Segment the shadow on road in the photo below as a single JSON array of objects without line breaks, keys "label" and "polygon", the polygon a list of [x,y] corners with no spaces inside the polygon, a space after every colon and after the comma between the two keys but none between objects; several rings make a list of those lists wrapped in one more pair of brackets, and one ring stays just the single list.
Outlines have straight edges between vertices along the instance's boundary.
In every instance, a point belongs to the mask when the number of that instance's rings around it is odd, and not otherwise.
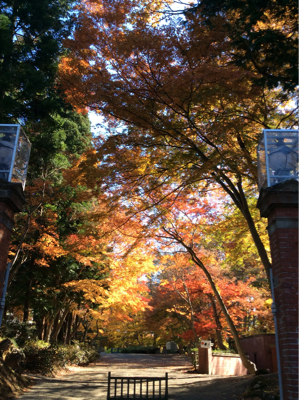
[{"label": "shadow on road", "polygon": [[86,367],[81,367],[75,368],[73,372],[62,377],[53,378],[35,377],[36,383],[28,392],[19,397],[20,400],[106,400],[107,392],[107,377],[109,371],[118,376],[164,376],[167,371],[169,375],[169,400],[240,400],[247,386],[249,385],[252,378],[247,376],[239,377],[219,377],[189,373],[192,367],[190,357],[179,355],[154,355],[118,354],[102,354],[99,361]]}]

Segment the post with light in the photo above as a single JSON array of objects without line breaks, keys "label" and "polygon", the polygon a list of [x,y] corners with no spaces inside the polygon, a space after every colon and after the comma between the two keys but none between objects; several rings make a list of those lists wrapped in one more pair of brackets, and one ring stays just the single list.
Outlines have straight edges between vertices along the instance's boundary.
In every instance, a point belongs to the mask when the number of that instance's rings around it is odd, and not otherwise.
[{"label": "post with light", "polygon": [[268,232],[270,240],[272,266],[270,270],[272,301],[273,299],[272,309],[275,325],[277,359],[280,389],[280,400],[298,400],[298,394],[298,131],[294,130],[270,129],[265,129],[258,146],[258,163],[259,197],[257,205],[260,211],[261,217],[268,218]]},{"label": "post with light", "polygon": [[11,236],[14,224],[14,214],[22,211],[25,203],[24,190],[31,146],[30,142],[20,125],[16,124],[0,124],[0,327],[2,321],[10,264],[7,265],[8,254],[9,250]]}]

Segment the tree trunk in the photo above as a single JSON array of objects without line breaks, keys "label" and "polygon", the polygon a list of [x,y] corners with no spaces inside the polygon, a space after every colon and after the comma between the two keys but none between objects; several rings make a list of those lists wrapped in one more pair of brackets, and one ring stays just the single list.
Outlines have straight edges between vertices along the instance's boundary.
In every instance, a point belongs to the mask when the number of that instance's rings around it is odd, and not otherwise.
[{"label": "tree trunk", "polygon": [[49,342],[52,328],[54,323],[54,319],[55,319],[54,317],[50,319],[47,323],[44,337],[44,341]]},{"label": "tree trunk", "polygon": [[48,324],[46,320],[44,318],[43,331],[42,335],[44,342],[45,340],[47,329]]},{"label": "tree trunk", "polygon": [[57,317],[55,319],[56,323],[51,335],[51,341],[57,342],[57,338],[62,326],[69,311],[69,308],[66,308],[63,312],[61,316],[60,315],[61,310],[57,313]]},{"label": "tree trunk", "polygon": [[219,314],[218,316],[216,305],[212,294],[210,293],[209,292],[208,296],[211,302],[214,317],[216,325],[216,332],[217,342],[219,349],[224,350],[226,350],[226,348],[224,344],[223,345],[222,330],[223,329],[220,321]]},{"label": "tree trunk", "polygon": [[39,327],[37,324],[38,328],[38,337],[41,339],[39,340],[44,340],[45,326],[45,318],[43,318],[40,320]]},{"label": "tree trunk", "polygon": [[219,303],[221,309],[225,317],[231,332],[233,336],[238,353],[242,361],[243,366],[248,370],[250,374],[255,374],[256,368],[255,364],[249,360],[243,351],[241,345],[239,338],[238,333],[232,320],[224,303],[220,294],[217,289],[215,284],[210,274],[204,266],[202,262],[196,256],[191,248],[193,254],[191,254],[192,259],[204,272]]},{"label": "tree trunk", "polygon": [[84,325],[86,326],[82,325],[84,326],[83,342],[84,344],[86,340],[87,331],[88,329],[88,325]]},{"label": "tree trunk", "polygon": [[222,331],[218,329],[216,329],[216,332],[217,344],[220,350],[227,350],[227,348],[224,344],[223,342]]},{"label": "tree trunk", "polygon": [[[29,314],[30,300],[30,288],[27,288],[26,294],[25,297],[23,312],[23,322],[28,322],[29,318]],[[29,286],[31,283],[32,282],[29,282]]]},{"label": "tree trunk", "polygon": [[8,308],[7,309],[7,304],[5,304],[4,307],[2,320],[5,321],[6,321],[7,314]]},{"label": "tree trunk", "polygon": [[32,279],[30,279],[27,283],[26,291],[25,296],[24,306],[23,313],[23,322],[27,322],[29,319],[30,300],[30,295],[32,284]]},{"label": "tree trunk", "polygon": [[65,344],[66,330],[66,322],[67,324],[66,318],[68,317],[66,317],[59,332],[57,336],[57,342],[60,342]]},{"label": "tree trunk", "polygon": [[163,228],[164,231],[179,243],[187,250],[190,255],[193,262],[201,268],[208,280],[214,293],[214,294],[218,301],[221,309],[224,315],[230,330],[233,336],[238,353],[240,356],[243,366],[248,370],[250,374],[255,374],[256,368],[255,364],[249,360],[243,351],[241,345],[239,338],[238,333],[220,294],[217,289],[212,277],[202,262],[197,256],[192,247],[186,245],[182,238],[176,233],[170,232]]},{"label": "tree trunk", "polygon": [[195,348],[198,344],[198,336],[196,331],[194,321],[195,323],[194,318],[194,314],[192,308],[191,311],[191,326],[194,338],[195,346]]},{"label": "tree trunk", "polygon": [[76,339],[76,335],[81,322],[81,319],[77,314],[75,320],[74,318],[73,326],[73,330],[70,337],[70,342],[72,339]]},{"label": "tree trunk", "polygon": [[198,338],[199,340],[195,327],[195,319],[194,315],[195,315],[192,303],[189,292],[188,288],[184,281],[182,281],[186,295],[186,297],[178,290],[172,284],[172,286],[175,291],[182,299],[182,300],[188,304],[190,311],[191,330],[192,330],[194,338],[195,346],[199,345],[198,344]]},{"label": "tree trunk", "polygon": [[36,325],[37,333],[37,337],[38,335],[39,340],[43,340],[44,334],[44,317],[41,318],[38,314],[37,316],[34,312],[33,317],[33,319]]},{"label": "tree trunk", "polygon": [[61,310],[61,308],[59,308],[59,309],[56,313],[56,315],[54,319],[53,328],[52,326],[51,338],[52,336],[54,331],[58,330],[57,329],[58,324]]},{"label": "tree trunk", "polygon": [[253,240],[258,251],[258,253],[263,264],[265,269],[268,280],[269,286],[271,286],[270,271],[270,269],[272,266],[265,248],[263,243],[262,242],[250,212],[248,206],[247,202],[244,194],[244,198],[246,202],[246,206],[241,210],[246,220]]},{"label": "tree trunk", "polygon": [[67,317],[66,336],[65,334],[65,344],[70,344],[71,339],[71,335],[73,322],[74,317],[72,312],[69,312],[68,316]]}]

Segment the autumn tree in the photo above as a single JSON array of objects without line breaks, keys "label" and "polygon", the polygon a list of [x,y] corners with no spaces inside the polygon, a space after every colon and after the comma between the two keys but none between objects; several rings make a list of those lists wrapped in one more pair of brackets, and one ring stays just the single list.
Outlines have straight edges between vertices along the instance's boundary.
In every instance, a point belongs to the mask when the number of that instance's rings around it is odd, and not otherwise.
[{"label": "autumn tree", "polygon": [[[19,307],[23,308],[23,320],[27,321],[29,317],[34,319],[38,328],[40,339],[56,341],[65,321],[67,328],[63,334],[64,340],[69,341],[79,327],[78,323],[85,324],[88,320],[86,313],[90,316],[94,310],[108,298],[107,294],[110,259],[109,255],[108,242],[97,234],[98,226],[89,222],[88,215],[91,211],[91,205],[80,202],[80,189],[74,192],[58,190],[57,183],[52,189],[51,196],[52,204],[46,195],[42,208],[32,216],[27,236],[21,248],[22,259],[10,285],[7,305],[8,309]],[[61,203],[57,201],[55,194],[59,196]],[[91,234],[91,225],[95,232]],[[67,209],[64,208],[67,203]]]},{"label": "autumn tree", "polygon": [[[212,221],[204,226],[205,235],[201,242],[204,248],[219,252],[222,256],[218,261],[227,274],[231,279],[236,278],[241,281],[245,281],[251,277],[255,278],[253,285],[257,287],[261,287],[265,288],[268,286],[265,272],[261,267],[259,255],[240,211],[234,207],[232,202],[221,202],[221,211],[213,213],[213,223]],[[266,227],[266,221],[260,217],[256,208],[256,197],[248,198],[248,202],[251,214],[253,215],[256,222],[257,229],[268,253],[270,253],[269,239]]]},{"label": "autumn tree", "polygon": [[[67,221],[68,217],[66,211],[75,201],[76,191],[66,186],[63,182],[63,172],[66,168],[70,167],[73,161],[77,160],[84,150],[91,147],[91,140],[90,125],[87,116],[83,116],[69,110],[66,117],[59,115],[49,116],[45,119],[35,123],[31,122],[27,127],[26,131],[32,143],[32,150],[27,179],[27,185],[25,193],[26,205],[24,212],[18,215],[16,221],[16,225],[12,239],[13,249],[12,257],[10,259],[12,266],[10,277],[11,282],[20,265],[25,261],[27,252],[21,250],[29,231],[38,230],[39,220],[40,217],[42,227],[47,218],[43,221],[46,211],[50,209],[53,214],[59,209],[63,214],[64,218],[61,216],[59,225],[61,230],[66,230],[68,225],[68,232],[75,230],[74,222]],[[40,235],[33,234],[34,240],[37,241]],[[74,227],[70,229],[70,225]]]},{"label": "autumn tree", "polygon": [[294,91],[298,83],[297,74],[298,62],[297,58],[298,46],[297,28],[298,12],[297,2],[280,0],[274,2],[254,0],[249,2],[241,0],[218,0],[208,1],[204,0],[199,3],[183,10],[192,27],[194,15],[198,14],[204,17],[204,22],[207,27],[212,29],[221,21],[222,28],[226,31],[231,47],[231,62],[242,68],[256,72],[252,80],[256,84],[270,88],[282,86],[285,90]]},{"label": "autumn tree", "polygon": [[[181,253],[177,248],[177,252],[163,257],[163,272],[159,275],[160,287],[157,291],[159,292],[159,304],[155,304],[150,321],[158,317],[156,308],[166,310],[163,318],[160,310],[159,326],[166,323],[167,319],[176,320],[180,325],[182,330],[180,334],[181,338],[192,340],[193,343],[197,343],[199,338],[214,338],[219,348],[225,349],[224,338],[231,336],[229,328],[209,283],[201,269],[191,262],[187,254]],[[214,265],[209,264],[209,269],[231,316],[238,331],[239,335],[247,335],[273,329],[269,307],[264,307],[270,297],[266,290],[258,290],[252,286],[253,278],[243,281],[229,278],[218,264]]]},{"label": "autumn tree", "polygon": [[[130,228],[127,232],[133,249],[136,243],[154,246],[153,240],[159,241],[155,248],[168,253],[183,252],[188,261],[194,263],[203,273],[210,288],[208,304],[212,304],[217,301],[226,323],[235,341],[239,353],[245,366],[253,373],[254,368],[243,353],[239,340],[238,327],[226,304],[232,301],[229,296],[225,299],[219,288],[218,279],[216,279],[211,269],[217,260],[214,254],[207,255],[201,242],[206,233],[204,227],[214,220],[212,212],[214,206],[205,200],[199,203],[196,194],[190,192],[188,196],[178,195],[169,196],[164,200],[164,204],[158,203],[155,208],[151,207],[146,213],[136,213],[133,220],[134,208],[133,202],[122,207],[130,212],[130,224],[126,222],[122,228],[125,237],[126,228],[132,223],[134,227],[134,231],[130,233]],[[191,315],[188,323],[194,334],[194,338],[198,337],[196,331],[201,329],[201,324],[195,320],[195,313],[186,281],[179,278],[180,282],[176,292],[185,303],[183,307],[189,311],[182,313]],[[230,293],[244,291],[247,287],[249,291],[249,281],[239,286],[231,285]],[[218,326],[219,331],[220,324],[212,305],[209,309],[210,319],[214,319],[213,327]],[[247,299],[256,297],[253,290],[247,297],[243,303],[246,304]],[[180,277],[182,265],[177,265],[178,275]],[[173,312],[172,316],[176,314],[173,304],[169,307]],[[137,200],[136,211],[140,208]],[[249,310],[245,308],[243,317]],[[186,269],[186,274],[190,273],[190,269]],[[198,288],[202,286],[198,281],[197,283]],[[139,196],[139,201],[144,201]],[[226,288],[227,294],[230,291]],[[252,278],[250,282],[256,280]],[[130,254],[130,245],[128,250]],[[162,266],[158,264],[158,268]]]},{"label": "autumn tree", "polygon": [[[77,333],[82,331],[81,339],[86,340],[89,329],[94,329],[98,332],[107,327],[112,312],[114,321],[122,321],[148,307],[147,288],[142,278],[145,274],[155,271],[156,267],[153,263],[150,253],[137,247],[132,248],[130,234],[127,229],[127,237],[121,232],[113,232],[113,224],[119,225],[125,217],[120,209],[117,213],[109,211],[109,197],[97,190],[90,191],[77,181],[73,182],[72,173],[79,161],[73,151],[64,161],[74,160],[72,167],[66,170],[64,162],[57,171],[48,159],[47,178],[42,186],[40,177],[35,178],[27,189],[33,203],[37,202],[39,206],[31,215],[27,234],[22,244],[11,281],[7,306],[9,310],[22,309],[24,322],[32,315],[38,328],[40,338],[53,341],[62,340],[68,343]],[[39,187],[43,188],[43,196],[41,200]],[[64,153],[59,152],[60,162]],[[19,238],[15,237],[16,246],[19,242]],[[71,142],[76,141],[73,135]],[[23,225],[19,224],[20,232]]]},{"label": "autumn tree", "polygon": [[[178,320],[185,328],[181,335],[184,339],[189,338],[196,347],[200,338],[204,338],[212,332],[216,327],[215,320],[213,314],[213,310],[209,305],[210,301],[204,292],[206,286],[210,288],[209,284],[205,282],[202,275],[199,279],[194,270],[190,264],[188,259],[182,254],[177,253],[167,257],[161,265],[168,265],[163,268],[162,272],[159,278],[164,290],[164,296],[166,297],[168,305],[167,311],[169,318]],[[219,342],[221,348],[222,342],[222,338]],[[169,298],[171,298],[171,306],[169,303]],[[219,317],[216,314],[216,319]]]},{"label": "autumn tree", "polygon": [[166,341],[175,341],[180,347],[183,345],[192,341],[193,337],[185,339],[184,341],[183,336],[190,323],[186,314],[179,311],[180,304],[174,292],[169,290],[164,286],[160,284],[159,273],[158,277],[153,278],[149,281],[150,293],[150,300],[149,305],[152,307],[145,312],[146,329],[154,333],[154,345],[165,346]]},{"label": "autumn tree", "polygon": [[25,194],[27,202],[24,212],[18,215],[12,241],[10,258],[12,265],[7,307],[22,307],[24,321],[28,321],[30,309],[39,328],[41,337],[57,340],[57,336],[66,318],[85,301],[83,295],[66,288],[65,283],[77,279],[91,279],[102,282],[99,286],[105,285],[108,262],[105,252],[107,244],[98,239],[98,235],[92,235],[89,222],[84,223],[84,217],[92,208],[91,197],[83,187],[72,188],[64,175],[67,168],[80,157],[83,151],[91,147],[91,136],[88,118],[73,112],[68,112],[68,119],[59,115],[53,116],[27,127],[27,131],[33,144],[32,155]]},{"label": "autumn tree", "polygon": [[236,347],[241,359],[244,366],[248,369],[249,373],[254,373],[256,369],[255,365],[248,360],[242,349],[239,339],[238,333],[235,325],[219,291],[210,271],[204,263],[201,256],[200,257],[198,253],[193,247],[193,246],[186,242],[184,240],[176,231],[164,229],[166,236],[163,237],[173,240],[183,247],[190,256],[190,260],[194,262],[204,273],[211,287],[213,294],[214,294],[223,313],[232,335],[235,341]]},{"label": "autumn tree", "polygon": [[121,8],[119,2],[103,2],[100,7],[97,2],[85,3],[78,14],[77,29],[74,33],[74,38],[66,41],[71,53],[60,63],[61,79],[70,102],[80,108],[88,107],[106,117],[109,132],[98,141],[98,152],[92,162],[82,163],[81,174],[89,188],[94,184],[89,178],[88,168],[98,163],[98,181],[104,190],[118,190],[117,199],[123,187],[122,197],[129,202],[137,193],[145,198],[141,212],[153,204],[152,197],[157,202],[162,201],[163,197],[158,198],[159,188],[164,187],[163,196],[191,188],[200,192],[216,185],[222,190],[223,196],[228,195],[245,220],[269,279],[270,262],[247,199],[256,196],[257,170],[256,165],[256,148],[262,128],[291,128],[295,125],[294,111],[289,103],[291,97],[280,88],[272,90],[252,84],[252,78],[259,76],[249,68],[240,68],[230,62],[230,43],[226,39],[227,33],[220,22],[215,26],[207,28],[203,22],[201,15],[197,14],[187,27],[176,20],[163,24],[155,24],[144,11],[143,2],[139,3],[141,11],[130,9],[128,2]]}]

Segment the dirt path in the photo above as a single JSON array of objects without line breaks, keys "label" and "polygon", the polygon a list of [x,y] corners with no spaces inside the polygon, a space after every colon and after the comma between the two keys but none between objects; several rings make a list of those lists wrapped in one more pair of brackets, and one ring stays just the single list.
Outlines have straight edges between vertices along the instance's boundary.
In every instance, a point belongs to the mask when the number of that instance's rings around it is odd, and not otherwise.
[{"label": "dirt path", "polygon": [[86,367],[79,367],[73,368],[72,372],[66,375],[56,378],[35,377],[36,383],[28,392],[19,397],[20,400],[106,400],[107,392],[107,377],[108,371],[112,371],[112,375],[129,376],[164,376],[166,371],[169,375],[169,400],[238,400],[242,399],[242,395],[249,384],[252,378],[247,376],[243,377],[224,377],[203,375],[188,373],[192,368],[190,360],[187,356],[179,355],[145,355],[123,354],[102,354],[99,361]]}]

